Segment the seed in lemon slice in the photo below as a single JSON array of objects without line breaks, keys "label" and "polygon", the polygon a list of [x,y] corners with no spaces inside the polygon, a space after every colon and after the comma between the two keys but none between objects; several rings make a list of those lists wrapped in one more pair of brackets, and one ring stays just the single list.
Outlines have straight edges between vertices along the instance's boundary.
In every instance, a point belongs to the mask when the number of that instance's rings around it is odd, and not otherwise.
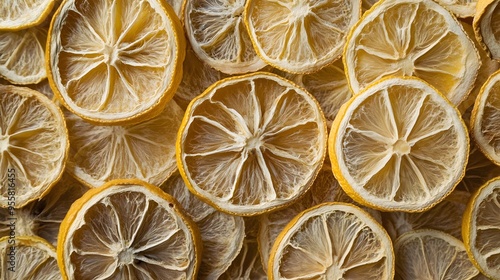
[{"label": "seed in lemon slice", "polygon": [[25,85],[38,83],[47,77],[45,66],[45,48],[48,26],[43,25],[17,31],[0,31],[0,76],[14,84]]},{"label": "seed in lemon slice", "polygon": [[[28,88],[6,85],[0,85],[0,166],[1,194],[0,207],[12,206],[19,208],[47,193],[62,175],[66,162],[69,146],[66,126],[62,112],[56,105],[41,93]],[[7,203],[15,199],[14,205]]]},{"label": "seed in lemon slice", "polygon": [[276,75],[263,72],[228,78],[217,82],[191,102],[186,112],[178,134],[177,145],[177,160],[180,172],[192,192],[216,208],[229,213],[248,216],[259,214],[279,208],[291,203],[308,190],[322,166],[326,152],[326,125],[324,117],[318,104],[311,95],[291,82]]},{"label": "seed in lemon slice", "polygon": [[200,266],[198,274],[198,279],[219,279],[220,275],[224,273],[238,255],[243,245],[245,237],[245,224],[242,217],[230,215],[219,211],[205,203],[189,192],[180,174],[176,172],[159,188],[171,195],[179,202],[189,217],[197,224],[203,244],[203,252]]},{"label": "seed in lemon slice", "polygon": [[177,201],[157,187],[137,180],[114,180],[98,188],[92,189],[74,203],[62,223],[58,239],[58,263],[65,279],[95,279],[99,278],[122,279],[195,279],[200,261],[201,251],[198,228],[182,211]]},{"label": "seed in lemon slice", "polygon": [[478,1],[473,21],[474,31],[477,39],[481,45],[493,59],[500,60],[500,7],[499,5],[500,1],[496,0],[482,0]]},{"label": "seed in lemon slice", "polygon": [[42,23],[50,13],[56,2],[55,0],[25,0],[21,1],[15,0],[5,0],[0,2],[0,30],[5,31],[14,31],[24,29],[38,25]]},{"label": "seed in lemon slice", "polygon": [[392,279],[394,275],[394,254],[391,240],[382,226],[378,223],[366,212],[351,204],[335,203],[324,203],[308,209],[297,215],[280,234],[273,246],[268,266],[268,276],[270,280],[275,279],[350,279],[354,278],[365,279]]},{"label": "seed in lemon slice", "polygon": [[0,279],[39,279],[56,280],[63,279],[57,265],[56,256],[56,251],[54,247],[41,238],[30,236],[15,236],[15,238],[5,237],[0,239],[0,262],[1,260],[0,275]]},{"label": "seed in lemon slice", "polygon": [[343,56],[346,73],[351,88],[356,95],[369,84],[383,77],[391,75],[404,76],[415,76],[424,80],[444,94],[453,104],[458,105],[469,93],[472,89],[480,66],[480,58],[474,45],[453,15],[443,7],[431,0],[387,0],[380,1],[372,7],[352,29],[348,37]]},{"label": "seed in lemon slice", "polygon": [[499,131],[500,109],[500,71],[497,71],[490,76],[481,89],[474,105],[474,108],[471,115],[471,131],[476,144],[487,157],[496,164],[500,166],[500,135]]},{"label": "seed in lemon slice", "polygon": [[66,110],[65,114],[69,129],[70,149],[68,160],[68,171],[79,180],[90,187],[98,187],[107,182],[114,179],[136,178],[155,185],[161,185],[177,168],[175,154],[175,147],[176,135],[183,116],[183,110],[172,100],[159,115],[143,122],[129,125],[108,125],[104,126],[92,125]]},{"label": "seed in lemon slice", "polygon": [[184,12],[184,22],[187,37],[191,43],[193,49],[200,59],[212,67],[226,74],[240,74],[257,71],[266,65],[255,52],[243,21],[243,15],[245,0],[223,0],[217,1],[195,0],[186,0]]},{"label": "seed in lemon slice", "polygon": [[421,279],[471,279],[479,274],[479,272],[468,258],[464,245],[460,240],[446,233],[435,230],[426,229],[407,232],[401,236],[395,241],[394,248],[396,259],[396,279],[406,280]]},{"label": "seed in lemon slice", "polygon": [[324,1],[298,0],[290,1],[266,0],[248,0],[245,7],[245,23],[254,47],[260,57],[269,64],[281,70],[293,73],[312,73],[333,62],[340,57],[349,30],[361,16],[361,1],[328,0]]},{"label": "seed in lemon slice", "polygon": [[15,218],[15,236],[40,236],[54,246],[57,246],[57,237],[61,223],[72,203],[83,195],[89,189],[77,181],[69,174],[66,171],[57,183],[49,192],[41,198],[30,203],[23,207],[12,212],[7,208],[0,208],[0,237],[11,235],[10,223],[12,222],[12,218]]},{"label": "seed in lemon slice", "polygon": [[185,53],[185,40],[180,22],[170,6],[162,1],[156,0],[135,1],[131,0],[116,1],[106,0],[69,0],[62,3],[54,15],[48,34],[46,54],[46,65],[50,82],[54,92],[66,108],[87,121],[99,124],[128,124],[145,120],[157,115],[162,111],[165,105],[173,96],[182,78],[182,64]]},{"label": "seed in lemon slice", "polygon": [[361,204],[381,210],[390,211],[423,211],[435,205],[450,193],[464,175],[469,151],[469,140],[466,127],[458,111],[445,97],[429,85],[418,78],[408,77],[389,77],[376,82],[342,106],[332,126],[329,142],[329,153],[335,176],[346,193]]}]

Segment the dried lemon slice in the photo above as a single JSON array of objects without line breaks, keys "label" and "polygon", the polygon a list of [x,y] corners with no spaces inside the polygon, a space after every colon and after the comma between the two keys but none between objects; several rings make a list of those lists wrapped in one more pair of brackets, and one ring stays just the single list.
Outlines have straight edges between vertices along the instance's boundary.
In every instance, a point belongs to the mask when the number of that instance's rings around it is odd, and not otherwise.
[{"label": "dried lemon slice", "polygon": [[129,125],[117,125],[97,126],[87,122],[66,110],[65,114],[69,129],[70,149],[68,160],[68,171],[79,180],[90,187],[98,187],[107,182],[114,179],[136,178],[155,185],[161,185],[177,168],[175,154],[176,133],[180,126],[183,115],[183,111],[175,102],[171,100],[160,115],[146,121]]},{"label": "dried lemon slice", "polygon": [[0,30],[8,30],[12,31],[29,28],[37,25],[43,22],[50,13],[55,4],[55,0],[25,0],[21,1],[15,0],[5,0],[0,2]]},{"label": "dried lemon slice", "polygon": [[500,60],[500,7],[499,5],[500,1],[496,0],[482,0],[478,1],[473,21],[474,32],[478,41],[493,59]]},{"label": "dried lemon slice", "polygon": [[54,247],[41,238],[30,236],[15,236],[15,238],[5,237],[0,239],[0,260],[2,265],[0,267],[0,279],[17,279],[21,280],[28,279],[39,279],[56,280],[63,279],[57,265],[56,256],[56,251]]},{"label": "dried lemon slice", "polygon": [[158,188],[138,180],[115,180],[99,188],[92,189],[74,203],[62,223],[58,239],[57,260],[65,279],[95,279],[99,277],[105,278],[124,279],[195,279],[200,261],[201,251],[198,228],[189,218],[185,216],[177,202]]},{"label": "dried lemon slice", "polygon": [[290,204],[306,191],[312,184],[322,165],[326,152],[326,123],[318,103],[309,93],[287,80],[269,73],[256,73],[220,80],[191,102],[185,114],[178,134],[177,147],[177,160],[180,172],[191,191],[213,206],[225,212],[241,215],[256,215]]},{"label": "dried lemon slice", "polygon": [[345,192],[361,204],[387,211],[423,211],[435,205],[450,193],[464,175],[469,151],[469,139],[466,127],[457,109],[441,94],[422,80],[411,77],[395,77],[383,79],[367,87],[365,91],[354,97],[341,108],[332,126],[329,142],[329,153],[334,173]]},{"label": "dried lemon slice", "polygon": [[471,279],[480,273],[471,262],[468,257],[463,243],[455,237],[440,231],[427,229],[408,232],[399,237],[395,242],[394,249],[396,257],[396,279],[406,280],[421,279]]},{"label": "dried lemon slice", "polygon": [[458,105],[469,93],[472,89],[481,63],[479,55],[473,43],[463,30],[459,23],[449,11],[433,1],[429,0],[388,0],[380,1],[371,8],[351,30],[346,43],[343,56],[346,73],[351,88],[355,94],[359,92],[369,84],[383,77],[391,75],[406,76],[415,76],[424,80],[448,97],[453,104]]},{"label": "dried lemon slice", "polygon": [[298,0],[288,1],[270,0],[248,0],[245,6],[245,23],[254,47],[260,57],[269,64],[281,70],[293,73],[313,73],[333,62],[340,57],[349,29],[360,19],[361,9],[361,1],[328,0],[324,1]]},{"label": "dried lemon slice", "polygon": [[245,235],[245,224],[242,217],[227,214],[219,211],[205,203],[189,192],[180,174],[176,172],[161,186],[162,190],[171,195],[178,201],[186,212],[198,226],[203,244],[203,252],[199,271],[198,275],[198,279],[218,279],[226,271],[233,261],[238,255],[244,243]]},{"label": "dried lemon slice", "polygon": [[366,212],[351,204],[335,203],[325,203],[305,210],[296,216],[279,235],[272,249],[268,267],[268,276],[270,280],[275,279],[350,279],[354,278],[365,279],[392,279],[394,275],[394,254],[391,240],[382,226],[378,223]]},{"label": "dried lemon slice", "polygon": [[105,0],[66,0],[54,14],[48,34],[46,54],[46,64],[49,80],[54,91],[65,107],[85,120],[98,124],[126,124],[142,121],[157,115],[162,111],[165,105],[173,96],[182,78],[182,64],[185,54],[185,40],[180,22],[170,6],[160,0],[144,0],[140,1],[128,0],[119,1]]},{"label": "dried lemon slice", "polygon": [[5,85],[0,85],[0,166],[1,194],[0,207],[14,206],[18,208],[46,194],[62,175],[67,157],[69,146],[68,135],[63,115],[60,109],[51,101],[41,93],[28,88]]}]

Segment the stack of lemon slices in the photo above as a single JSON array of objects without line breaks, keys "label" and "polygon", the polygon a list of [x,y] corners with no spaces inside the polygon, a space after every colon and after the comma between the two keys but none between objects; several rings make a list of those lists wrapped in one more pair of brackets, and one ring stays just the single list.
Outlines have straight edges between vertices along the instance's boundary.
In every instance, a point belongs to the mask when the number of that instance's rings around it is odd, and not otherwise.
[{"label": "stack of lemon slices", "polygon": [[500,0],[216,0],[3,0],[0,7],[0,279],[236,279],[240,280],[275,279],[500,279],[500,219],[500,32]]}]

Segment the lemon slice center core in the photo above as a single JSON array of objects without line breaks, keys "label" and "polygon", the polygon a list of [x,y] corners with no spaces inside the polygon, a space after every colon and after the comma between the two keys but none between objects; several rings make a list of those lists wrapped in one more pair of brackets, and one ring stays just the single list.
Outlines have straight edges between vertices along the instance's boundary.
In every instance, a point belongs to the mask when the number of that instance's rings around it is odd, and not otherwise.
[{"label": "lemon slice center core", "polygon": [[114,46],[105,45],[103,50],[104,62],[109,65],[114,65],[115,63],[118,59],[117,48]]},{"label": "lemon slice center core", "polygon": [[298,1],[294,1],[294,2],[291,8],[291,18],[295,19],[299,19],[304,18],[310,13],[310,8],[309,4],[305,1],[300,0]]},{"label": "lemon slice center core", "polygon": [[247,150],[252,150],[257,149],[261,147],[263,143],[260,135],[252,135],[246,139],[246,144],[245,146]]},{"label": "lemon slice center core", "polygon": [[327,276],[326,279],[333,279],[344,280],[343,275],[344,271],[340,268],[338,266],[332,265],[327,269],[326,276]]},{"label": "lemon slice center core", "polygon": [[410,153],[411,149],[411,148],[407,141],[403,139],[398,139],[392,146],[393,152],[400,155],[405,155]]},{"label": "lemon slice center core", "polygon": [[406,76],[413,76],[414,70],[415,69],[413,59],[409,56],[405,56],[407,57],[400,58],[397,63],[402,72],[403,75]]},{"label": "lemon slice center core", "polygon": [[10,146],[9,140],[9,136],[7,135],[0,135],[0,153],[1,155],[4,151],[8,150],[9,144]]},{"label": "lemon slice center core", "polygon": [[133,263],[134,259],[134,252],[132,248],[128,248],[121,250],[118,254],[118,264],[121,265],[128,265]]}]

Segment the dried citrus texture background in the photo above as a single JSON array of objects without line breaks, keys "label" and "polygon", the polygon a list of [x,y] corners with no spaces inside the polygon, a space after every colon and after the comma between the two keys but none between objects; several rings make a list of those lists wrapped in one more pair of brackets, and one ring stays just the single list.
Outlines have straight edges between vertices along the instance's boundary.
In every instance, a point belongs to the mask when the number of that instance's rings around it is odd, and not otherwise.
[{"label": "dried citrus texture background", "polygon": [[500,175],[500,5],[498,0],[382,0],[378,1],[324,0],[23,0],[5,0],[0,3],[0,279],[457,279],[500,279],[499,197]]}]

